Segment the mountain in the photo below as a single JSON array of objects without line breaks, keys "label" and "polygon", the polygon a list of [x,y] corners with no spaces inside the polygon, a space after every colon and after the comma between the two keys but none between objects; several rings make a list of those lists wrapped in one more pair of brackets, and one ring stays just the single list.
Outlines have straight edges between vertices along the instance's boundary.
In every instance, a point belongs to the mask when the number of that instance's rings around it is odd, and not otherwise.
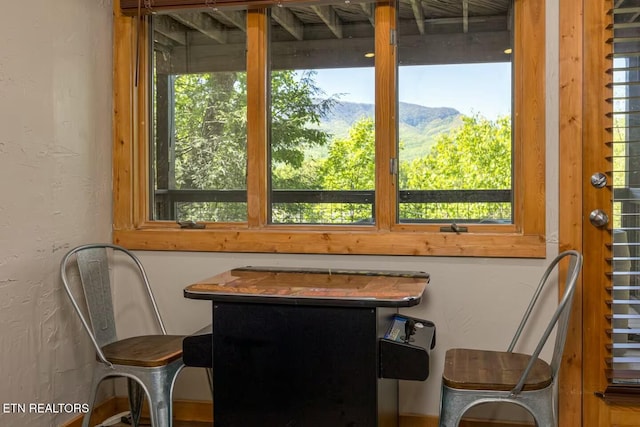
[{"label": "mountain", "polygon": [[[455,109],[446,107],[440,107],[436,108],[401,102],[399,106],[399,117],[400,139],[403,145],[402,158],[408,160],[422,156],[429,151],[430,146],[434,144],[437,135],[444,132],[448,132],[461,124],[461,113]],[[332,134],[334,138],[346,138],[352,125],[362,118],[374,118],[374,104],[369,104],[346,102],[339,102],[334,105],[331,111],[321,119],[320,129]],[[325,153],[314,153],[321,156]]]}]

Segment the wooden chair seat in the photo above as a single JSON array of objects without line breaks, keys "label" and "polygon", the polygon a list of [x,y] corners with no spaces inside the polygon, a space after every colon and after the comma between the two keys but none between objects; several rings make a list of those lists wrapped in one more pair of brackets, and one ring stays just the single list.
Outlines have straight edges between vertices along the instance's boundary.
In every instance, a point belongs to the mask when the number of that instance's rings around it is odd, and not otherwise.
[{"label": "wooden chair seat", "polygon": [[138,336],[120,340],[102,347],[102,350],[107,360],[114,364],[133,366],[150,367],[164,366],[182,357],[182,342],[185,336],[179,335],[151,335],[147,336]]},{"label": "wooden chair seat", "polygon": [[[531,356],[526,354],[468,349],[451,349],[446,352],[443,383],[450,388],[469,390],[483,390],[510,391],[516,386],[529,361]],[[541,359],[537,359],[522,390],[538,390],[548,387],[552,382],[552,370],[549,364]]]}]

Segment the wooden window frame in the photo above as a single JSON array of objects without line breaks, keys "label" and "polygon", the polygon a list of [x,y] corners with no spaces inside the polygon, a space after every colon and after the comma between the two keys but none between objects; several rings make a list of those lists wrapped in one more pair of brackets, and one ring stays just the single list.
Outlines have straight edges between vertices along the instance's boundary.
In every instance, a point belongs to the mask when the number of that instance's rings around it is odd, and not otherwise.
[{"label": "wooden window frame", "polygon": [[144,19],[122,15],[119,2],[114,2],[114,95],[113,196],[113,241],[130,249],[232,252],[461,256],[542,258],[546,255],[545,217],[545,2],[537,0],[515,0],[514,47],[514,171],[513,177],[514,209],[514,224],[469,224],[466,233],[440,232],[440,226],[449,224],[398,224],[396,216],[396,184],[388,170],[389,160],[396,155],[395,95],[397,86],[396,48],[389,39],[395,23],[396,9],[393,0],[378,2],[376,9],[376,192],[376,224],[369,226],[319,225],[279,225],[267,223],[267,125],[266,104],[268,16],[265,9],[251,9],[247,19],[248,127],[248,172],[247,185],[248,221],[241,223],[207,223],[205,229],[183,229],[171,221],[149,221],[148,102],[148,28]]}]

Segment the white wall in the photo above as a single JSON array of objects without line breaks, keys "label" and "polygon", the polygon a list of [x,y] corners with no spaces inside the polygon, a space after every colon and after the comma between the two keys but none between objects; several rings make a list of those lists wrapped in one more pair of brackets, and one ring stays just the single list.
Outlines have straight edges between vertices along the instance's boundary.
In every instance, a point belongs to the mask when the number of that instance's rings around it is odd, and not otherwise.
[{"label": "white wall", "polygon": [[67,248],[88,241],[109,240],[111,235],[111,158],[112,2],[103,0],[34,0],[27,2],[3,2],[0,19],[0,357],[0,426],[32,427],[59,425],[73,414],[3,413],[4,405],[11,403],[28,403],[85,403],[88,388],[87,379],[94,356],[61,290],[58,272],[60,259]]}]

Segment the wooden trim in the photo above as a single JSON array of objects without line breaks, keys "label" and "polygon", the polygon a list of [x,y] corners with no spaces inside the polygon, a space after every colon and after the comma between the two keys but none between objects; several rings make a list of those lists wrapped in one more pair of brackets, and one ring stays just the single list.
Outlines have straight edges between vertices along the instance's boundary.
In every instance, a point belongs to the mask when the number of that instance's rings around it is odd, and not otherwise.
[{"label": "wooden trim", "polygon": [[[213,422],[213,405],[211,401],[175,400],[172,406],[174,420],[202,422]],[[129,405],[127,397],[115,397],[116,405],[119,411],[125,411],[129,410]],[[147,402],[144,400],[141,417],[149,419],[149,410]]]},{"label": "wooden trim", "polygon": [[152,65],[149,60],[149,51],[148,34],[150,29],[148,18],[136,19],[137,23],[134,36],[136,43],[134,53],[138,56],[134,63],[134,82],[138,85],[133,88],[134,92],[134,116],[134,133],[136,137],[133,149],[133,161],[136,165],[133,187],[133,198],[138,201],[133,205],[133,215],[136,226],[150,219],[150,200],[149,196],[150,188],[150,167],[149,160],[151,154],[149,144],[145,142],[150,140],[150,103],[149,78]]},{"label": "wooden trim", "polygon": [[[269,224],[264,227],[272,231],[288,231],[294,234],[302,232],[308,232],[321,231],[330,233],[337,231],[377,232],[377,227],[373,225],[309,225],[281,224]],[[503,235],[513,235],[522,236],[515,224],[463,224],[467,229],[467,235],[486,235],[490,234]],[[441,227],[450,225],[450,223],[444,223],[426,224],[397,224],[392,231],[419,233],[436,233],[440,234]],[[207,229],[212,231],[217,230],[243,230],[249,228],[246,222],[199,222]],[[159,220],[157,221],[147,221],[137,224],[137,229],[141,230],[162,229],[179,229],[180,225],[172,221]]]},{"label": "wooden trim", "polygon": [[[505,234],[512,234],[523,235],[519,231],[519,227],[514,224],[479,224],[460,224],[467,228],[467,233],[472,234],[484,234],[488,233]],[[406,232],[414,232],[439,233],[442,226],[450,226],[451,223],[441,222],[443,223],[427,224],[415,224],[407,223],[397,224],[393,227],[393,231]]]},{"label": "wooden trim", "polygon": [[[599,208],[608,212],[611,208],[611,188],[595,189],[590,185],[590,176],[595,172],[609,170],[605,157],[610,152],[605,143],[610,137],[606,130],[611,124],[611,119],[606,116],[608,106],[605,99],[611,96],[611,91],[605,86],[612,78],[606,72],[608,65],[606,58],[609,50],[605,42],[611,35],[610,31],[606,30],[607,24],[611,18],[607,11],[612,5],[612,1],[584,1],[584,69],[582,135],[583,143],[583,171],[582,182],[584,199],[582,217],[588,217],[591,210]],[[585,223],[583,230],[583,250],[584,258],[583,275],[585,282],[583,289],[583,344],[584,348],[583,377],[583,423],[584,427],[610,425],[610,407],[594,395],[607,387],[605,358],[609,355],[606,346],[608,339],[606,332],[607,324],[605,317],[609,310],[605,302],[607,296],[606,289],[610,282],[605,273],[605,260],[613,255],[606,245],[610,240],[610,233],[607,229],[597,228]]]},{"label": "wooden trim", "polygon": [[[90,419],[90,426],[94,426],[106,419],[112,416],[128,409],[128,404],[124,405],[125,409],[121,409],[116,398],[113,397],[95,406]],[[82,427],[82,421],[84,414],[75,417],[61,426],[62,427]],[[122,398],[123,402],[127,402],[127,398]]]},{"label": "wooden trim", "polygon": [[268,76],[267,63],[269,23],[266,9],[247,10],[247,154],[247,186],[248,226],[252,228],[263,227],[267,222],[268,181],[267,172],[268,149],[267,124],[267,80]]},{"label": "wooden trim", "polygon": [[132,160],[134,119],[133,108],[134,103],[133,90],[133,67],[135,63],[135,41],[134,20],[122,16],[119,12],[119,0],[114,0],[114,64],[113,87],[114,108],[113,155],[113,225],[115,229],[133,229],[133,219],[134,205],[132,192],[134,187],[133,177],[134,169]]},{"label": "wooden trim", "polygon": [[116,230],[113,234],[114,242],[129,248],[139,250],[212,251],[233,252],[296,253],[329,253],[387,255],[429,255],[526,258],[545,258],[546,243],[540,236],[530,236],[495,234],[489,235],[465,235],[450,233],[400,233],[329,231],[302,232],[259,230],[201,230],[155,229],[153,230]]},{"label": "wooden trim", "polygon": [[[616,392],[616,388],[607,386],[605,358],[609,355],[607,348],[609,338],[604,331],[610,326],[604,316],[610,311],[604,302],[607,297],[606,288],[610,280],[606,275],[605,258],[612,256],[606,244],[611,238],[609,230],[595,228],[582,219],[594,208],[611,209],[611,188],[595,189],[589,184],[591,173],[610,169],[605,157],[611,154],[605,143],[610,136],[605,129],[612,124],[606,113],[609,107],[604,100],[611,95],[606,86],[612,77],[605,72],[608,66],[606,56],[609,52],[606,42],[612,35],[606,28],[611,18],[606,11],[614,5],[612,1],[595,2],[578,0],[560,2],[560,166],[560,249],[582,248],[585,259],[582,278],[582,286],[577,288],[574,303],[574,314],[568,338],[560,385],[560,425],[605,426],[629,427],[638,425],[639,408]],[[576,386],[580,383],[578,365],[582,365],[582,408],[577,407]]]},{"label": "wooden trim", "polygon": [[[583,66],[582,45],[583,3],[579,1],[561,1],[559,7],[560,36],[559,47],[559,160],[559,251],[576,249],[582,252],[583,245],[582,238],[583,221],[582,216],[582,100]],[[579,278],[574,294],[574,298],[560,373],[559,386],[559,426],[582,425],[582,380],[583,358],[582,322],[583,312],[582,302],[583,298],[582,278]],[[568,266],[561,265],[559,276],[564,277]],[[559,288],[558,293],[561,298],[564,289]]]},{"label": "wooden trim", "polygon": [[615,427],[637,427],[639,418],[640,410],[637,406],[624,406],[619,405],[615,406],[609,406],[611,413],[608,425]]},{"label": "wooden trim", "polygon": [[391,0],[387,3],[378,3],[375,9],[375,107],[375,157],[376,161],[375,174],[376,195],[375,200],[375,216],[378,229],[383,230],[389,230],[396,221],[396,202],[397,196],[396,177],[391,175],[390,162],[392,158],[397,158],[397,104],[394,100],[397,86],[397,68],[396,64],[397,44],[391,41],[392,33],[396,31],[396,7],[395,0]]},{"label": "wooden trim", "polygon": [[515,21],[514,30],[514,112],[512,116],[515,124],[514,129],[515,148],[514,153],[514,180],[513,185],[515,196],[514,223],[519,226],[524,234],[545,235],[545,150],[546,142],[545,131],[545,86],[546,82],[545,51],[546,47],[545,4],[545,0],[516,0],[514,4]]},{"label": "wooden trim", "polygon": [[[213,422],[213,415],[212,402],[206,401],[177,400],[173,402],[173,412],[174,420],[204,422]],[[129,405],[127,397],[113,397],[100,404],[94,409],[91,419],[90,425],[93,426],[106,419],[112,416],[129,410]],[[75,417],[75,418],[60,427],[82,427],[82,415]],[[145,399],[143,402],[143,408],[141,416],[148,419],[149,415],[148,405]]]}]

